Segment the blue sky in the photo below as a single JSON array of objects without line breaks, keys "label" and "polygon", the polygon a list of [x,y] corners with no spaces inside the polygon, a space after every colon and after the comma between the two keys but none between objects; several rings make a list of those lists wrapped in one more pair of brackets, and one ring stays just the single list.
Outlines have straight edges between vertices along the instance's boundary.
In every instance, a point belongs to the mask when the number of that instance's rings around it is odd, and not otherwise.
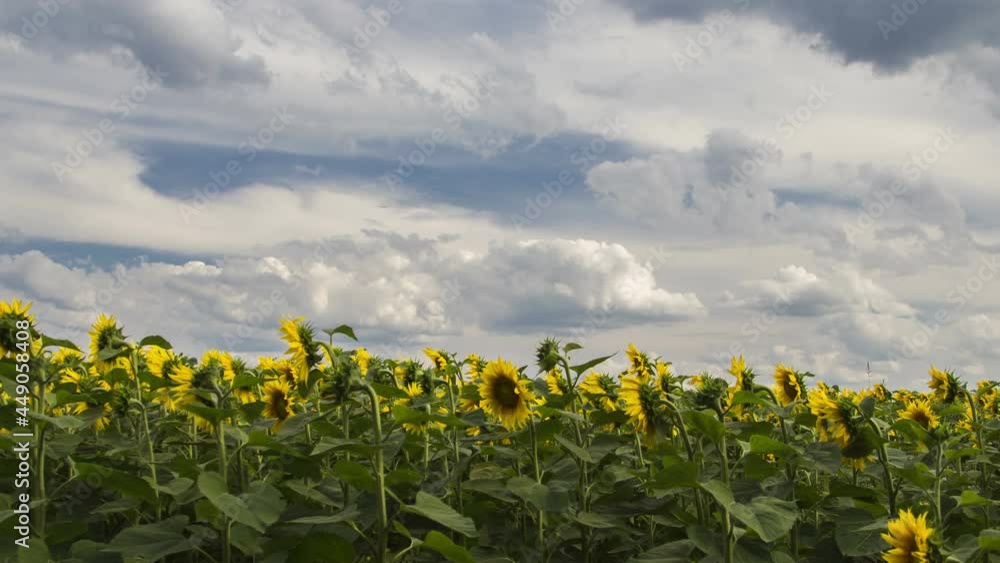
[{"label": "blue sky", "polygon": [[159,332],[190,354],[224,346],[250,358],[282,352],[275,326],[283,314],[307,317],[319,327],[352,324],[375,353],[415,355],[426,345],[528,363],[534,343],[547,336],[582,341],[594,356],[622,350],[629,341],[673,361],[681,372],[719,371],[720,358],[742,353],[763,373],[780,361],[846,385],[867,385],[866,365],[893,386],[922,381],[931,362],[974,379],[993,372],[998,360],[1000,207],[994,171],[1000,109],[1000,7],[987,0],[936,3],[836,0],[819,5],[794,1],[529,0],[524,2],[403,1],[395,14],[386,3],[348,0],[182,0],[58,2],[58,10],[33,0],[13,0],[0,7],[0,198],[0,298],[29,298],[44,329],[80,340],[97,311],[117,314],[132,335]]}]

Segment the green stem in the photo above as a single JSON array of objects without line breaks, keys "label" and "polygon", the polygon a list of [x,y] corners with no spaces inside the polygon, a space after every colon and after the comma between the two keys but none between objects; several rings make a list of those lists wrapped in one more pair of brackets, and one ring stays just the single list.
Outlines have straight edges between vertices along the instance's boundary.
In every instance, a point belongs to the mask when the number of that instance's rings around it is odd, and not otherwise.
[{"label": "green stem", "polygon": [[[734,556],[735,546],[731,515],[728,507],[724,506],[720,503],[722,513],[724,557],[725,563],[734,563]],[[728,455],[728,443],[724,432],[719,445],[722,466],[723,480],[726,486],[731,488],[730,477],[730,469]],[[719,401],[716,401],[716,409],[720,422],[724,423],[724,412]]]},{"label": "green stem", "polygon": [[[226,492],[228,493],[228,463],[224,431],[225,422],[221,420],[216,428],[217,441],[219,460],[219,472],[225,487]],[[231,535],[231,524],[228,518],[223,515],[223,539],[222,544],[223,554],[222,563],[231,563],[232,559],[230,533]]]},{"label": "green stem", "polygon": [[[455,470],[459,468],[461,458],[459,446],[459,431],[458,427],[452,427],[452,441],[453,453],[455,460]],[[447,388],[451,414],[454,418],[458,416],[457,407],[454,390],[452,385],[455,381],[454,376],[449,376]],[[462,483],[463,476],[459,475],[455,480],[455,488],[458,512],[462,513],[464,510]]]},{"label": "green stem", "polygon": [[869,419],[868,422],[871,427],[881,437],[881,443],[877,453],[878,459],[883,471],[883,477],[888,497],[889,511],[891,515],[896,516],[896,494],[897,492],[894,488],[891,474],[888,463],[888,453],[886,445],[886,438],[875,423]]},{"label": "green stem", "polygon": [[388,540],[388,520],[386,502],[384,466],[384,456],[382,438],[382,430],[378,395],[371,386],[366,383],[362,386],[370,399],[374,438],[376,448],[374,454],[377,504],[378,538],[375,559],[376,563],[385,563]]},{"label": "green stem", "polygon": [[[136,398],[141,413],[147,445],[148,453],[148,461],[154,484],[158,484],[158,478],[155,460],[155,451],[145,402],[143,401],[141,383],[138,376],[138,351],[133,349],[131,355],[131,370],[136,389]],[[161,514],[159,489],[158,486],[154,488],[154,493],[156,504],[156,518],[159,522]]]},{"label": "green stem", "polygon": [[[350,401],[346,401],[341,405],[342,419],[342,424],[345,440],[350,440]],[[342,482],[344,498],[344,506],[347,507],[350,502],[350,486]],[[352,459],[349,451],[345,453],[345,460],[349,462]]]},{"label": "green stem", "polygon": [[[41,508],[38,512],[38,523],[37,532],[40,539],[44,542],[46,538],[46,515],[47,511],[46,500],[47,494],[46,490],[45,461],[45,428],[40,424],[35,424],[37,435],[36,469],[36,495],[40,502]],[[39,367],[39,389],[36,410],[39,414],[45,414],[46,389],[46,374],[43,367]]]},{"label": "green stem", "polygon": [[[534,416],[532,415],[529,420],[530,437],[532,448],[532,458],[536,482],[541,485],[542,483],[542,472],[538,452],[537,437],[535,425]],[[545,512],[539,507],[537,523],[538,528],[537,533],[537,545],[538,551],[542,554],[544,560],[545,546],[544,536],[545,518]]]},{"label": "green stem", "polygon": [[[795,487],[795,477],[796,473],[790,458],[786,458],[786,472],[791,492],[792,502],[796,502]],[[791,530],[790,537],[790,543],[792,556],[797,559],[798,557],[798,522],[797,518]],[[779,416],[779,422],[783,441],[786,446],[790,446],[790,442],[786,426],[786,422],[783,417]]]},{"label": "green stem", "polygon": [[943,443],[939,443],[936,448],[935,481],[935,495],[934,500],[936,517],[938,526],[944,527],[944,520],[942,510],[942,490],[941,490],[944,453]]}]

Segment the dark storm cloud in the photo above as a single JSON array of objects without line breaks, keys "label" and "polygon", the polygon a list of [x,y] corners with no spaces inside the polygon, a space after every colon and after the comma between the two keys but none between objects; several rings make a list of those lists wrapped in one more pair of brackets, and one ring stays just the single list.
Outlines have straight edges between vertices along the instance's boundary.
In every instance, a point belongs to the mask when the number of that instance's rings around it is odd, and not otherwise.
[{"label": "dark storm cloud", "polygon": [[736,13],[749,13],[764,17],[799,32],[818,35],[823,48],[842,56],[846,62],[869,62],[884,70],[892,71],[907,68],[915,59],[971,44],[1000,45],[1000,3],[993,0],[707,0],[696,2],[685,0],[615,0],[631,10],[638,20],[672,19],[684,21],[700,21],[710,13],[728,9]]}]

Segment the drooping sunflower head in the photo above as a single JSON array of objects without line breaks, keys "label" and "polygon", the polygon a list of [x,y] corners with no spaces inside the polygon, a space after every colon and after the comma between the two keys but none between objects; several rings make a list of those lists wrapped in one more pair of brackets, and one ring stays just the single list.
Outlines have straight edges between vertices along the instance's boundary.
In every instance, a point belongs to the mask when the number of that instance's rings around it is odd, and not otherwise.
[{"label": "drooping sunflower head", "polygon": [[29,340],[37,339],[38,334],[35,328],[35,318],[30,312],[31,302],[23,303],[16,298],[9,302],[0,301],[0,358],[19,350],[15,347],[18,343],[23,341],[16,336],[23,330],[24,322],[27,320]]},{"label": "drooping sunflower head", "polygon": [[935,398],[939,401],[946,403],[952,403],[959,397],[961,390],[961,383],[952,371],[943,371],[938,369],[932,365],[929,371],[930,379],[929,386],[933,391]]},{"label": "drooping sunflower head", "polygon": [[891,396],[891,394],[887,387],[883,383],[878,383],[872,387],[871,391],[871,395],[879,402],[884,402],[888,401]]},{"label": "drooping sunflower head", "polygon": [[927,563],[930,559],[930,545],[929,541],[935,531],[927,525],[927,513],[915,517],[911,510],[900,510],[898,518],[888,521],[888,532],[880,535],[892,548],[883,553],[883,560],[888,563]]},{"label": "drooping sunflower head", "polygon": [[264,386],[263,391],[263,397],[264,407],[262,413],[264,417],[276,420],[273,427],[276,431],[284,421],[294,414],[295,397],[292,393],[290,384],[286,381],[279,379],[267,382]]},{"label": "drooping sunflower head", "polygon": [[631,342],[626,349],[626,355],[629,362],[628,373],[637,377],[643,380],[647,380],[652,377],[653,370],[651,361],[648,355],[640,350]]},{"label": "drooping sunflower head", "polygon": [[92,326],[89,332],[90,338],[90,347],[89,347],[91,358],[97,367],[102,371],[113,369],[115,361],[99,360],[98,356],[101,351],[124,340],[123,328],[118,325],[114,316],[108,316],[102,313]]},{"label": "drooping sunflower head", "polygon": [[511,362],[499,358],[488,363],[483,371],[479,388],[479,392],[481,399],[480,406],[486,414],[492,417],[505,427],[512,430],[517,430],[526,425],[531,415],[531,405],[535,400],[535,395],[529,387],[529,382],[522,378],[518,370]]},{"label": "drooping sunflower head", "polygon": [[741,354],[740,356],[732,356],[730,366],[728,371],[736,380],[736,390],[753,391],[755,375],[752,369],[748,368],[744,358]]},{"label": "drooping sunflower head", "polygon": [[298,380],[296,371],[290,360],[286,359],[276,359],[272,357],[261,357],[259,360],[259,368],[262,373],[274,376],[289,384],[290,387],[297,386]]},{"label": "drooping sunflower head", "polygon": [[560,342],[552,338],[546,338],[536,347],[536,361],[541,372],[549,372],[557,366],[560,360]]},{"label": "drooping sunflower head", "polygon": [[703,373],[692,377],[690,379],[695,388],[693,399],[694,404],[697,408],[702,410],[709,409],[709,410],[726,409],[729,403],[730,393],[730,389],[727,381],[721,378],[713,376],[707,373]]},{"label": "drooping sunflower head", "polygon": [[321,352],[321,346],[315,339],[315,332],[312,326],[301,318],[285,318],[280,321],[279,335],[289,346],[285,353],[291,355],[290,360],[295,371],[297,382],[302,382],[306,380],[313,369],[318,367],[322,361],[324,356]]},{"label": "drooping sunflower head", "polygon": [[785,406],[804,397],[803,388],[803,378],[801,374],[780,363],[776,367],[774,377],[775,383],[774,388],[774,392],[780,404]]},{"label": "drooping sunflower head", "polygon": [[592,372],[580,383],[579,388],[581,392],[585,394],[585,397],[592,401],[596,401],[601,410],[611,413],[616,410],[619,393],[618,386],[609,374]]},{"label": "drooping sunflower head", "polygon": [[321,394],[324,399],[330,400],[339,405],[348,399],[352,385],[352,372],[353,364],[345,358],[336,358],[332,365],[324,367],[322,371],[321,388]]},{"label": "drooping sunflower head", "polygon": [[827,390],[818,388],[808,393],[808,402],[810,410],[817,418],[817,430],[821,441],[836,441],[843,449],[851,445],[859,433],[861,424],[855,415],[855,405],[852,398],[832,394]]},{"label": "drooping sunflower head", "polygon": [[442,371],[448,366],[448,359],[443,353],[430,347],[426,347],[423,351],[425,355],[431,362],[435,369]]},{"label": "drooping sunflower head", "polygon": [[656,439],[658,418],[663,402],[663,393],[649,381],[635,375],[626,375],[621,380],[621,386],[620,395],[625,404],[625,414],[629,416],[630,422],[634,425],[636,432],[642,435],[647,444],[653,444]]},{"label": "drooping sunflower head", "polygon": [[230,382],[232,395],[242,404],[252,403],[257,401],[257,388],[256,379],[244,360],[237,357],[232,357],[231,368],[234,375],[233,380]]},{"label": "drooping sunflower head", "polygon": [[899,414],[899,418],[912,420],[928,431],[935,429],[940,425],[940,419],[934,412],[929,400],[925,399],[916,399],[907,402],[904,409]]}]

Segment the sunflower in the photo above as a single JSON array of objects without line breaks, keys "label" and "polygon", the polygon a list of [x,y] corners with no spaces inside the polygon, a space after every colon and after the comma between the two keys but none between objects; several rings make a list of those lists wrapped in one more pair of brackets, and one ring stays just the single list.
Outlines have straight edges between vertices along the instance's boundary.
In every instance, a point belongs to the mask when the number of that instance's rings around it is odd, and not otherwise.
[{"label": "sunflower", "polygon": [[912,420],[916,422],[926,430],[932,430],[940,425],[939,417],[934,413],[929,400],[924,399],[910,401],[905,405],[905,409],[899,414],[899,418]]},{"label": "sunflower", "polygon": [[119,326],[114,316],[109,316],[101,314],[92,326],[89,332],[91,338],[90,343],[90,354],[93,362],[102,373],[109,371],[115,367],[115,361],[99,360],[98,356],[101,351],[111,346],[115,341],[124,339],[123,329]]},{"label": "sunflower", "polygon": [[[102,415],[94,421],[94,429],[99,432],[104,430],[111,422],[111,415],[114,407],[110,400],[97,400],[108,397],[103,393],[108,393],[112,390],[109,384],[100,378],[100,375],[92,365],[89,371],[81,369],[63,368],[61,371],[60,384],[73,384],[77,394],[88,396],[77,402],[67,406],[69,414],[80,415],[92,409],[101,409]],[[97,393],[97,397],[90,396]]]},{"label": "sunflower", "polygon": [[258,364],[261,371],[278,376],[281,380],[287,383],[291,386],[297,385],[296,373],[295,369],[290,360],[286,359],[276,359],[272,357],[263,357],[259,359]]},{"label": "sunflower", "polygon": [[951,403],[958,397],[960,389],[958,380],[954,373],[950,371],[944,371],[937,369],[933,364],[930,368],[929,373],[931,380],[928,385],[932,389],[935,399],[947,403]]},{"label": "sunflower", "polygon": [[[432,429],[440,431],[445,429],[446,425],[442,423],[433,421],[425,421],[421,422],[404,422],[402,425],[406,433],[421,436],[427,433]],[[407,397],[397,399],[394,403],[398,406],[412,407],[415,399],[425,395],[421,385],[417,383],[412,383],[402,388]],[[438,411],[441,414],[447,414],[446,410],[439,408]]]},{"label": "sunflower", "polygon": [[291,355],[291,363],[295,371],[296,382],[303,382],[307,380],[310,372],[321,363],[323,357],[320,352],[320,345],[314,340],[314,330],[311,325],[305,322],[303,318],[283,318],[280,322],[279,332],[281,339],[288,343],[289,347],[285,353]]},{"label": "sunflower", "polygon": [[629,366],[628,370],[629,374],[634,375],[645,381],[652,377],[652,373],[651,362],[647,354],[638,350],[634,344],[630,343],[627,348],[626,355],[629,361]]},{"label": "sunflower", "polygon": [[754,381],[755,375],[752,369],[748,368],[744,356],[732,357],[730,367],[728,371],[736,380],[735,388],[738,390],[753,391],[754,387]]},{"label": "sunflower", "polygon": [[802,398],[803,392],[802,378],[799,373],[780,363],[776,367],[774,375],[775,384],[774,391],[779,402],[783,407]]},{"label": "sunflower", "polygon": [[210,349],[203,354],[201,361],[202,366],[209,366],[215,364],[220,367],[223,380],[228,383],[232,383],[236,375],[233,369],[233,358],[230,353],[212,349]]},{"label": "sunflower", "polygon": [[499,357],[497,360],[489,362],[483,371],[479,388],[481,399],[480,405],[484,412],[498,420],[505,427],[512,430],[517,430],[525,426],[531,415],[531,410],[529,405],[535,401],[535,395],[530,389],[526,380],[521,379],[520,374],[513,364]]},{"label": "sunflower", "polygon": [[620,395],[625,403],[625,413],[630,417],[630,421],[635,427],[636,432],[643,435],[647,444],[655,443],[657,413],[660,407],[662,397],[659,389],[651,385],[648,381],[636,376],[627,375],[622,377]]},{"label": "sunflower", "polygon": [[351,357],[358,367],[363,378],[367,375],[372,357],[370,353],[364,348],[362,347],[355,350]]},{"label": "sunflower", "polygon": [[404,388],[412,383],[418,383],[422,388],[424,393],[430,393],[434,387],[434,380],[431,373],[427,370],[418,362],[414,360],[405,360],[397,365],[394,371],[394,374],[400,387]]},{"label": "sunflower", "polygon": [[229,369],[233,372],[233,378],[230,382],[232,395],[242,404],[247,404],[257,401],[257,386],[254,384],[246,384],[241,381],[236,380],[241,376],[247,376],[252,375],[244,360],[235,357],[231,357]]},{"label": "sunflower", "polygon": [[657,375],[657,385],[662,392],[669,394],[674,388],[674,374],[670,372],[671,362],[661,361],[657,361],[655,364],[655,368]]},{"label": "sunflower", "polygon": [[486,362],[480,358],[477,354],[469,354],[466,358],[463,363],[469,366],[469,371],[470,379],[474,382],[481,377],[482,372],[486,365]]},{"label": "sunflower", "polygon": [[554,368],[546,374],[546,383],[551,395],[564,395],[569,393],[568,383],[562,372],[559,368]]},{"label": "sunflower", "polygon": [[930,560],[929,551],[929,540],[933,534],[934,530],[928,526],[926,512],[917,518],[910,510],[900,510],[898,518],[888,521],[888,533],[881,533],[881,537],[893,547],[883,554],[883,560],[888,563],[926,563]]},{"label": "sunflower", "polygon": [[852,419],[853,408],[848,398],[838,397],[823,388],[818,388],[809,392],[808,397],[809,408],[817,418],[817,429],[821,441],[836,441],[842,448],[846,448],[855,437],[855,429]]},{"label": "sunflower", "polygon": [[878,402],[886,402],[890,398],[891,394],[888,389],[884,384],[880,383],[872,387],[870,395],[874,397]]},{"label": "sunflower", "polygon": [[428,347],[423,350],[424,355],[428,357],[435,368],[442,371],[447,367],[448,361],[442,352],[429,347]]},{"label": "sunflower", "polygon": [[30,324],[29,337],[33,338],[35,334],[34,327],[36,318],[29,312],[32,302],[23,303],[16,298],[9,302],[0,301],[0,337],[0,358],[20,350],[15,347],[19,341],[16,336],[19,331],[16,327],[16,322],[26,320]]},{"label": "sunflower", "polygon": [[618,394],[618,390],[613,379],[607,374],[592,372],[580,383],[579,389],[585,394],[596,400],[601,410],[610,413],[616,410]]},{"label": "sunflower", "polygon": [[154,400],[163,405],[167,411],[175,412],[182,411],[181,407],[190,400],[195,377],[194,370],[170,350],[152,346],[147,353],[147,367],[152,374],[165,380],[167,385],[158,389]]},{"label": "sunflower", "polygon": [[545,338],[536,349],[536,360],[540,370],[546,372],[550,371],[556,367],[561,359],[560,352],[560,342],[552,338]]},{"label": "sunflower", "polygon": [[295,403],[295,399],[291,392],[291,385],[286,381],[278,379],[270,381],[264,385],[263,394],[264,407],[262,411],[263,416],[267,418],[276,420],[273,427],[274,430],[279,429],[282,423],[294,414],[293,410]]}]

